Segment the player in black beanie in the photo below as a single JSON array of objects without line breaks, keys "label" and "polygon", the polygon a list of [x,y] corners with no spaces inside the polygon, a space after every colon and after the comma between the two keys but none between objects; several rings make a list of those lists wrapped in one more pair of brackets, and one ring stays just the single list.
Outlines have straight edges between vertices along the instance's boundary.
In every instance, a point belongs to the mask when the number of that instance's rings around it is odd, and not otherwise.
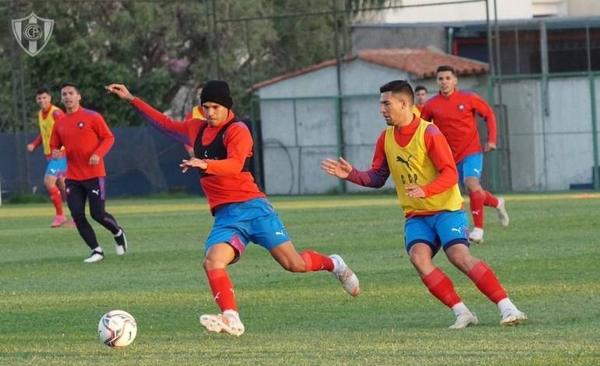
[{"label": "player in black beanie", "polygon": [[229,86],[226,81],[218,80],[211,80],[205,84],[200,96],[201,104],[203,104],[206,102],[213,102],[223,106],[228,109],[232,109],[233,101],[231,97]]},{"label": "player in black beanie", "polygon": [[231,108],[233,104],[228,84],[220,80],[212,80],[205,84],[200,97],[206,120],[198,119],[176,121],[134,96],[121,84],[110,84],[106,89],[131,103],[142,115],[144,120],[168,136],[194,147],[194,157],[183,159],[180,165],[184,172],[191,169],[199,173],[201,186],[214,219],[213,226],[205,242],[203,266],[214,299],[219,310],[217,314],[202,314],[199,322],[209,331],[239,336],[246,331],[240,318],[234,293],[234,287],[226,268],[239,260],[250,243],[255,243],[267,250],[276,261],[287,271],[301,273],[316,271],[330,272],[338,279],[347,293],[352,296],[357,296],[360,290],[358,278],[339,255],[333,254],[328,256],[308,249],[299,253],[294,246],[280,218],[264,193],[255,182],[250,167],[249,159],[253,156],[253,139],[249,129],[242,121],[237,120]]}]

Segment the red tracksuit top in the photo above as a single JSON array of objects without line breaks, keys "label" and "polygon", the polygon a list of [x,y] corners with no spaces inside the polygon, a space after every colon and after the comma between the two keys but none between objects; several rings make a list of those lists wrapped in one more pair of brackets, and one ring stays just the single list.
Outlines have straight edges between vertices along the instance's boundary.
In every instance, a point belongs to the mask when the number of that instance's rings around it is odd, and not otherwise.
[{"label": "red tracksuit top", "polygon": [[494,113],[491,107],[480,97],[475,93],[456,90],[449,97],[445,97],[440,93],[434,97],[427,101],[421,112],[421,118],[428,121],[432,121],[440,130],[445,136],[452,151],[455,162],[459,163],[467,156],[476,153],[481,153],[482,149],[479,135],[477,127],[477,120],[475,114],[478,114],[485,119],[488,131],[488,142],[492,143],[496,143],[496,122]]},{"label": "red tracksuit top", "polygon": [[[246,160],[252,156],[253,139],[247,126],[241,120],[229,126],[223,138],[223,143],[227,151],[227,158],[222,160],[206,160],[209,166],[204,172],[209,175],[200,178],[200,183],[209,205],[212,214],[214,215],[215,209],[224,204],[242,202],[252,199],[266,196],[257,186],[251,173],[242,171]],[[201,127],[208,122],[200,119],[189,119],[185,121],[175,121],[152,107],[136,96],[131,102],[133,106],[137,108],[147,122],[163,133],[189,146],[193,146]],[[218,134],[221,128],[236,117],[231,110],[226,120],[218,126],[214,127],[207,125],[202,136],[202,145],[209,145]]]},{"label": "red tracksuit top", "polygon": [[[54,124],[50,142],[51,149],[58,149],[65,145],[68,166],[66,178],[79,181],[106,176],[104,161],[103,157],[106,155],[114,143],[114,136],[100,113],[80,107],[73,113],[67,113]],[[89,165],[89,159],[94,154],[98,155],[101,159],[97,165]]]}]

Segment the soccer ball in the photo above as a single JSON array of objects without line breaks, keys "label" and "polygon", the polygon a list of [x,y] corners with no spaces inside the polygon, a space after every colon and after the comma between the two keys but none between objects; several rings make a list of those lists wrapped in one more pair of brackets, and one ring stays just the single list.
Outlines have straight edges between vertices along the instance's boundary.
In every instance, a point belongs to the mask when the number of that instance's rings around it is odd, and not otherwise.
[{"label": "soccer ball", "polygon": [[124,347],[132,343],[136,337],[137,333],[137,325],[135,320],[131,314],[121,310],[113,310],[103,315],[98,325],[98,333],[102,342],[108,346],[113,348]]}]

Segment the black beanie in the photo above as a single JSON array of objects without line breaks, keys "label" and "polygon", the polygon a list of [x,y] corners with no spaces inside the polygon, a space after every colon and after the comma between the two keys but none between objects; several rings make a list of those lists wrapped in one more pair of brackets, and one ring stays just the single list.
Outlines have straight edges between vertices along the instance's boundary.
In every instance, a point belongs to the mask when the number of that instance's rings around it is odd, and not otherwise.
[{"label": "black beanie", "polygon": [[220,80],[211,80],[205,84],[202,90],[200,98],[201,104],[203,104],[206,102],[211,102],[216,103],[227,108],[227,109],[231,109],[233,102],[230,94],[230,90],[227,82]]}]

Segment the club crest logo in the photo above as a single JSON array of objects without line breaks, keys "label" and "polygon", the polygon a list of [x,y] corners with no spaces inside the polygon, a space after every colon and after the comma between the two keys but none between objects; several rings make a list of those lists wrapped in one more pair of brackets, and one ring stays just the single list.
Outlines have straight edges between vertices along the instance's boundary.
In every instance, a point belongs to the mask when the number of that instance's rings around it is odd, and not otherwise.
[{"label": "club crest logo", "polygon": [[12,20],[12,30],[14,35],[20,46],[25,52],[31,56],[36,56],[47,44],[53,31],[54,25],[54,20],[38,17],[33,11],[31,14],[24,18]]},{"label": "club crest logo", "polygon": [[463,104],[459,104],[457,107],[460,112],[461,110],[461,112],[465,110],[465,106]]},{"label": "club crest logo", "polygon": [[77,125],[79,129],[83,129],[85,124],[84,123],[83,121],[79,121],[77,124]]}]

